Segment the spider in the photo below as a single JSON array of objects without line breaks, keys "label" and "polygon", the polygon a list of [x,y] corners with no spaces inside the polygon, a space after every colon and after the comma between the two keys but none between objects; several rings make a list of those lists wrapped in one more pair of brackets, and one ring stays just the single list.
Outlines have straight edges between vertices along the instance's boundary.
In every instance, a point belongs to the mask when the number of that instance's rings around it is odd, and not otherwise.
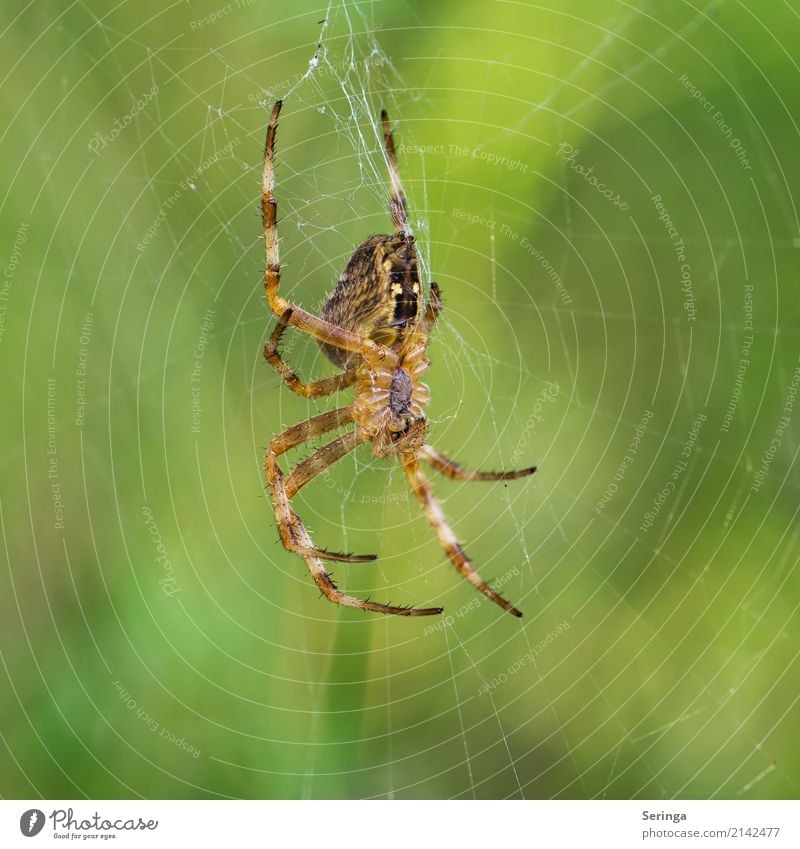
[{"label": "spider", "polygon": [[[363,443],[370,442],[374,457],[397,457],[440,542],[458,572],[494,603],[518,618],[523,614],[482,580],[451,530],[419,462],[423,461],[450,478],[466,481],[510,480],[532,474],[536,467],[504,472],[470,471],[444,456],[426,442],[426,419],[422,411],[430,396],[429,388],[419,380],[429,365],[426,352],[430,332],[442,308],[441,292],[433,281],[426,299],[421,288],[415,242],[408,223],[406,201],[398,171],[394,142],[386,110],[380,112],[391,187],[390,209],[394,233],[370,236],[355,249],[318,318],[286,300],[279,292],[280,268],[274,169],[276,132],[282,103],[279,99],[272,110],[266,136],[261,199],[266,252],[265,289],[269,305],[279,320],[264,350],[265,357],[292,391],[306,398],[319,398],[354,386],[356,392],[353,404],[321,413],[288,428],[271,440],[265,458],[266,480],[270,490],[280,537],[285,548],[303,557],[320,591],[332,602],[369,611],[406,616],[440,615],[442,607],[420,608],[388,605],[341,593],[325,566],[325,561],[366,562],[377,559],[375,555],[338,554],[316,546],[290,502],[302,487]],[[288,325],[316,339],[326,357],[342,371],[333,376],[305,384],[279,354],[279,342]],[[293,448],[342,427],[349,430],[318,449],[286,474],[279,467],[279,458]]]}]

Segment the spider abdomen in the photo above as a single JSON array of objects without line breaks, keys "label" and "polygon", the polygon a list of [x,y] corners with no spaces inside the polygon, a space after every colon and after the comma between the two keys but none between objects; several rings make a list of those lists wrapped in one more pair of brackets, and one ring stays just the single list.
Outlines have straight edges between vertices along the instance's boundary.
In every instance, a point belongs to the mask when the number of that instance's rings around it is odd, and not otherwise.
[{"label": "spider abdomen", "polygon": [[[390,347],[402,341],[408,328],[415,323],[421,308],[421,291],[416,253],[413,237],[403,232],[390,235],[378,235],[368,238],[356,248],[322,310],[323,319],[344,329]],[[321,349],[328,359],[340,368],[349,369],[356,366],[361,356],[321,342]]]}]

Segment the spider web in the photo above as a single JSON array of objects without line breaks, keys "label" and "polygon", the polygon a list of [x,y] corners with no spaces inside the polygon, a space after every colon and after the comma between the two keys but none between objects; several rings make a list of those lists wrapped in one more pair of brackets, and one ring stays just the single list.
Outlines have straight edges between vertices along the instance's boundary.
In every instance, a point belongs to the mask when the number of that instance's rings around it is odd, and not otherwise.
[{"label": "spider web", "polygon": [[[797,797],[796,760],[786,742],[798,709],[797,451],[799,337],[786,283],[796,273],[800,228],[791,186],[796,145],[790,42],[799,20],[788,4],[772,18],[734,2],[603,4],[497,2],[486,20],[453,6],[449,15],[407,4],[333,1],[316,9],[185,3],[149,15],[124,4],[102,15],[80,3],[49,23],[22,16],[19,24],[59,45],[12,120],[41,128],[10,181],[34,249],[16,237],[20,258],[8,299],[26,333],[4,323],[0,344],[19,354],[24,384],[21,460],[25,510],[5,491],[0,508],[8,563],[35,546],[37,583],[11,567],[2,663],[8,678],[7,774],[45,796],[143,795],[350,797]],[[272,321],[262,301],[263,247],[256,201],[266,118],[276,98],[284,100],[276,154],[283,293],[317,312],[356,244],[389,226],[386,164],[377,116],[389,110],[425,280],[439,281],[446,307],[431,340],[430,440],[468,467],[540,466],[532,480],[482,485],[431,479],[450,521],[483,576],[526,613],[514,622],[454,574],[396,466],[358,450],[304,490],[295,507],[320,546],[381,555],[375,565],[336,565],[339,586],[364,597],[447,608],[441,619],[374,619],[321,603],[301,561],[281,551],[262,481],[262,453],[271,433],[348,400],[293,397],[259,357]],[[56,381],[51,431],[67,519],[54,533],[51,494],[39,460],[51,432],[25,410],[42,401],[49,377]],[[287,333],[283,355],[306,380],[333,373],[313,342]],[[87,362],[86,424],[73,423],[83,397],[76,373]],[[678,240],[691,268],[691,302],[681,286]],[[616,204],[578,169],[587,169],[629,208]],[[745,169],[725,126],[741,141],[751,168]],[[658,194],[678,236],[659,217]]]}]

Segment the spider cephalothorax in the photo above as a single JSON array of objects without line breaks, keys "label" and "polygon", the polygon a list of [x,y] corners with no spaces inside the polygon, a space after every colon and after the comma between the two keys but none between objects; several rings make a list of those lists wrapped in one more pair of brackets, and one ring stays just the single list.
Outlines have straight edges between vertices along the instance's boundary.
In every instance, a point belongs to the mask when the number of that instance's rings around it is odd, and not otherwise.
[{"label": "spider cephalothorax", "polygon": [[[364,442],[370,442],[375,457],[397,456],[441,543],[457,570],[490,599],[515,616],[523,615],[481,579],[453,534],[420,466],[421,459],[451,478],[463,480],[506,480],[533,474],[535,467],[509,472],[480,472],[464,469],[426,443],[427,425],[423,410],[431,395],[420,378],[429,366],[426,350],[430,332],[441,309],[440,291],[432,281],[426,298],[420,278],[415,243],[408,224],[406,202],[398,174],[394,143],[385,111],[381,115],[391,186],[391,210],[395,233],[369,237],[356,248],[318,318],[286,301],[279,293],[280,267],[277,228],[277,203],[274,197],[274,154],[277,123],[282,103],[276,102],[267,130],[262,189],[262,208],[266,247],[265,291],[271,308],[280,319],[265,349],[265,356],[292,390],[305,397],[319,397],[354,386],[356,396],[352,405],[323,413],[291,427],[271,440],[264,465],[283,546],[304,558],[319,588],[330,600],[343,605],[398,615],[427,615],[441,613],[442,608],[408,608],[376,603],[343,594],[334,584],[323,563],[327,560],[362,562],[376,557],[340,554],[317,548],[289,502],[300,488]],[[278,347],[282,332],[290,325],[316,339],[329,360],[343,371],[332,377],[304,384],[282,359]],[[327,432],[348,427],[352,429],[320,448],[285,475],[278,465],[278,456]]]}]

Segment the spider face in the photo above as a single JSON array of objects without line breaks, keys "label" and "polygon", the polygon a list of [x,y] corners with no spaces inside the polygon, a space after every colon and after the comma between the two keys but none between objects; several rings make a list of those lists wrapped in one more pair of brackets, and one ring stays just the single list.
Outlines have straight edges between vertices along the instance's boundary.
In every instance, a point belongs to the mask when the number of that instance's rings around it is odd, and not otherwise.
[{"label": "spider face", "polygon": [[[274,197],[274,143],[281,102],[276,102],[267,131],[262,187],[262,209],[266,248],[265,290],[271,308],[279,320],[264,353],[292,391],[308,398],[324,396],[354,386],[355,401],[348,406],[315,415],[272,438],[264,464],[281,540],[287,549],[302,556],[322,593],[334,603],[383,613],[409,616],[439,614],[443,608],[409,608],[377,603],[342,594],[325,568],[325,561],[365,562],[376,556],[340,554],[316,547],[291,504],[292,497],[306,484],[363,443],[370,442],[373,456],[398,458],[443,547],[460,574],[500,607],[518,617],[522,614],[481,579],[450,528],[419,463],[423,460],[449,477],[461,480],[506,480],[533,474],[535,467],[509,472],[478,472],[463,468],[427,444],[427,424],[423,409],[430,399],[430,390],[420,379],[430,365],[426,353],[429,335],[441,310],[440,290],[433,281],[424,297],[414,238],[410,233],[405,198],[397,169],[395,150],[386,112],[381,114],[391,187],[390,209],[395,232],[368,238],[355,249],[318,318],[285,300],[279,293],[280,269],[277,229],[277,203]],[[281,335],[288,325],[315,338],[328,359],[342,371],[335,376],[305,384],[281,358],[278,347]],[[317,450],[285,475],[277,458],[312,439],[342,428],[346,432]]]}]

